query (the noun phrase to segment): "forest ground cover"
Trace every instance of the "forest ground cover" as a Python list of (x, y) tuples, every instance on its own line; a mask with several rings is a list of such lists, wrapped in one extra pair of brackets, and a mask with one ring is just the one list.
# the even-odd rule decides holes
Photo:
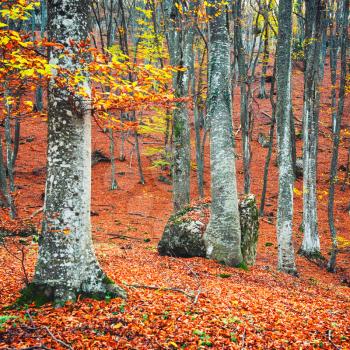
[[(300, 277), (292, 277), (276, 271), (277, 249), (275, 227), (277, 187), (276, 147), (270, 169), (265, 218), (260, 220), (260, 232), (256, 265), (247, 271), (223, 266), (215, 262), (199, 258), (181, 259), (159, 256), (155, 248), (172, 209), (171, 185), (159, 181), (160, 170), (151, 168), (149, 159), (143, 156), (146, 185), (138, 184), (135, 154), (130, 167), (131, 146), (127, 145), (127, 161), (117, 163), (118, 180), (121, 190), (109, 191), (110, 168), (108, 163), (100, 163), (93, 166), (92, 201), (92, 230), (97, 256), (105, 272), (129, 293), (126, 301), (119, 299), (99, 301), (88, 299), (57, 309), (47, 305), (38, 309), (31, 305), (19, 310), (4, 309), (16, 300), (24, 283), (19, 238), (6, 239), (5, 248), (0, 247), (0, 349), (66, 349), (194, 349), (211, 347), (218, 349), (310, 349), (314, 348), (333, 349), (350, 349), (350, 295), (349, 291), (350, 271), (350, 248), (345, 244), (339, 249), (337, 274), (327, 273), (325, 268), (298, 256), (296, 261)], [(22, 142), (16, 170), (16, 183), (18, 187), (16, 199), (20, 217), (23, 221), (42, 206), (45, 182), (46, 144), (46, 122), (39, 119), (27, 119), (22, 126)], [(327, 258), (331, 245), (327, 220), (327, 196), (331, 147), (330, 88), (328, 64), (322, 89), (318, 179), (319, 209), (319, 226), (322, 254)], [(254, 103), (255, 117), (252, 147), (252, 192), (260, 199), (266, 151), (257, 141), (258, 132), (268, 133), (269, 119), (262, 112), (270, 113), (270, 101), (256, 99)], [(346, 242), (350, 240), (349, 185), (343, 193), (338, 184), (336, 195), (336, 224), (339, 236)], [(301, 128), (303, 92), (303, 73), (295, 67), (293, 74), (293, 99), (297, 131)], [(302, 218), (302, 178), (295, 182), (295, 206), (294, 247), (296, 252), (301, 244), (302, 233), (299, 229)], [(29, 245), (25, 246), (25, 268), (30, 278), (33, 274), (38, 245), (27, 238)], [(108, 153), (108, 137), (95, 125), (93, 132), (93, 148)], [(234, 125), (236, 131), (239, 125), (239, 89), (234, 94)], [(205, 192), (209, 197), (209, 150), (207, 145), (205, 172)], [(243, 188), (242, 159), (238, 157), (237, 166), (239, 193)], [(350, 129), (349, 99), (346, 99), (343, 130)], [(340, 151), (339, 169), (346, 164), (346, 148), (343, 144)], [(163, 142), (159, 134), (144, 138), (145, 143)], [(197, 197), (195, 171), (192, 175), (193, 198)], [(240, 156), (240, 134), (236, 133), (237, 152)], [(41, 213), (31, 219), (39, 226)], [(301, 140), (297, 140), (298, 156), (301, 156)], [(339, 172), (339, 180), (344, 179), (344, 171)], [(2, 213), (3, 222), (7, 217)]]

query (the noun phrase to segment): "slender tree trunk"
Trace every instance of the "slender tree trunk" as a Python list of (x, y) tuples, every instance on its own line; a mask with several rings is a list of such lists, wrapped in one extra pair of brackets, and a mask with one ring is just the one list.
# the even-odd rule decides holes
[[(173, 186), (173, 203), (175, 213), (190, 203), (190, 163), (191, 159), (190, 150), (190, 131), (188, 111), (186, 102), (178, 102), (173, 113), (173, 162), (172, 166)], [(168, 13), (170, 18), (168, 32), (168, 41), (171, 64), (181, 68), (185, 68), (185, 71), (179, 71), (174, 75), (173, 83), (176, 97), (187, 97), (189, 93), (190, 74), (191, 62), (191, 53), (193, 53), (193, 36), (185, 24), (183, 29), (182, 19), (182, 15), (179, 9), (182, 8), (182, 12), (188, 11), (185, 2), (180, 1), (179, 3), (175, 1), (167, 5)]]
[(291, 119), (290, 123), (291, 131), (291, 142), (292, 160), (292, 164), (294, 176), (296, 176), (296, 162), (297, 158), (296, 149), (296, 139), (295, 128), (294, 117), (293, 106), (291, 106), (291, 110), (290, 119)]
[(14, 145), (13, 149), (12, 162), (12, 169), (15, 169), (15, 166), (18, 154), (20, 141), (20, 121), (17, 116), (15, 119), (14, 134), (14, 139), (13, 143)]
[(269, 143), (268, 154), (267, 154), (264, 168), (263, 185), (259, 211), (259, 216), (264, 216), (264, 210), (267, 188), (268, 174), (270, 162), (272, 154), (274, 137), (274, 132), (276, 121), (276, 104), (274, 100), (275, 81), (276, 71), (276, 60), (274, 66), (270, 89), (270, 102), (272, 110), (272, 116), (269, 135)]
[[(44, 217), (39, 247), (39, 255), (36, 267), (32, 291), (53, 300), (57, 305), (70, 300), (74, 300), (78, 294), (104, 296), (109, 293), (114, 296), (125, 296), (125, 292), (110, 281), (99, 266), (94, 251), (91, 237), (90, 216), (91, 176), (91, 108), (89, 100), (75, 95), (75, 101), (71, 102), (69, 90), (62, 88), (58, 90), (52, 80), (49, 85), (48, 100), (48, 160), (44, 210)], [(69, 42), (73, 40), (78, 43), (87, 38), (90, 7), (90, 0), (50, 0), (48, 4), (48, 16), (49, 40), (62, 43), (71, 54), (76, 53), (76, 49), (70, 46)], [(50, 63), (74, 71), (81, 68), (80, 63), (69, 55), (62, 56), (59, 51), (51, 51)], [(85, 93), (91, 93), (87, 76), (84, 83)]]
[(337, 73), (337, 59), (340, 41), (339, 40), (340, 33), (339, 32), (340, 28), (339, 22), (340, 12), (341, 8), (339, 2), (336, 9), (334, 0), (332, 0), (329, 13), (331, 17), (329, 27), (330, 27), (329, 44), (329, 58), (331, 78), (331, 99), (332, 121), (332, 132), (335, 133), (336, 120), (337, 114), (337, 95), (336, 91)]
[(350, 147), (348, 147), (347, 154), (347, 158), (346, 169), (344, 178), (343, 183), (341, 189), (343, 191), (345, 191), (346, 187), (349, 183), (350, 173)]
[[(121, 14), (121, 27), (122, 31), (120, 35), (120, 40), (122, 48), (124, 54), (130, 57), (129, 48), (128, 42), (129, 42), (128, 38), (128, 34), (125, 13), (124, 4), (123, 0), (119, 0), (119, 7)], [(138, 169), (140, 180), (138, 181), (142, 184), (145, 184), (145, 180), (143, 172), (139, 143), (139, 136), (137, 130), (134, 130), (133, 132), (135, 143), (135, 148), (137, 159)], [(129, 116), (132, 121), (136, 121), (136, 114), (134, 110)], [(129, 81), (131, 82), (133, 81), (133, 77), (131, 73), (129, 73), (128, 76)], [(156, 39), (158, 52), (161, 48), (158, 48), (159, 44)], [(162, 59), (160, 59), (161, 66), (163, 66)], [(154, 10), (154, 6), (152, 12), (152, 14)], [(154, 30), (156, 31), (156, 26)]]
[[(40, 3), (40, 33), (41, 39), (44, 38), (46, 29), (47, 19), (47, 13), (46, 0), (41, 0)], [(43, 89), (41, 85), (38, 85), (35, 92), (35, 105), (38, 111), (42, 111), (43, 107)], [(34, 37), (34, 33), (33, 31), (33, 35)]]
[(335, 121), (335, 131), (333, 135), (333, 145), (330, 175), (329, 200), (328, 201), (328, 219), (332, 240), (332, 247), (330, 260), (328, 266), (328, 271), (334, 272), (336, 267), (337, 245), (337, 235), (334, 223), (334, 203), (335, 185), (337, 173), (338, 156), (340, 139), (340, 135), (341, 123), (344, 111), (344, 101), (346, 84), (347, 62), (348, 32), (349, 20), (348, 21), (349, 13), (349, 0), (343, 0), (343, 15), (342, 22), (341, 45), (341, 71), (338, 106), (337, 115)]
[[(268, 98), (267, 94), (266, 93), (266, 77), (269, 60), (269, 27), (268, 23), (265, 23), (264, 45), (263, 60), (261, 76), (260, 83), (260, 91), (258, 97), (262, 99)], [(265, 21), (268, 21), (268, 18), (266, 18)]]
[(6, 174), (6, 168), (3, 156), (2, 138), (0, 134), (0, 188), (2, 193), (5, 198), (6, 202), (6, 206), (10, 209), (10, 216), (12, 219), (16, 217), (16, 211), (11, 194), (8, 189), (7, 179)]
[(111, 184), (110, 189), (113, 190), (118, 189), (119, 187), (116, 178), (116, 168), (115, 149), (115, 141), (114, 132), (112, 128), (109, 128), (109, 142), (110, 142), (109, 146), (110, 150), (111, 168)]
[(248, 76), (247, 78), (248, 69), (245, 57), (245, 53), (242, 36), (242, 30), (241, 26), (243, 21), (241, 8), (243, 3), (239, 0), (234, 5), (234, 22), (235, 54), (237, 59), (240, 84), (240, 114), (242, 133), (242, 147), (243, 161), (244, 183), (244, 193), (246, 194), (250, 193), (251, 178), (250, 169), (251, 152), (250, 151), (250, 135), (249, 130), (250, 124), (248, 108)]
[(231, 266), (239, 266), (242, 262), (240, 221), (238, 207), (238, 201), (236, 181), (235, 158), (232, 119), (231, 83), (230, 70), (230, 46), (226, 18), (226, 12), (219, 0), (211, 0), (208, 12), (210, 16), (209, 27), (209, 71), (208, 94), (208, 115), (210, 122), (210, 153), (211, 175), (211, 194), (212, 200), (210, 220), (204, 236), (206, 246), (207, 256)]
[(303, 225), (304, 235), (302, 244), (299, 253), (309, 257), (319, 257), (320, 253), (320, 244), (318, 230), (317, 199), (317, 161), (318, 139), (318, 128), (319, 114), (320, 94), (319, 90), (320, 80), (320, 67), (321, 45), (322, 28), (321, 28), (323, 13), (322, 0), (311, 0), (306, 3), (306, 26), (305, 35), (307, 44), (305, 48), (305, 72), (304, 95), (303, 122)]
[(276, 56), (276, 81), (277, 93), (276, 112), (277, 130), (278, 152), (279, 180), (278, 198), (277, 219), (278, 259), (278, 270), (292, 274), (296, 274), (296, 270), (292, 237), (293, 211), (293, 194), (294, 176), (292, 163), (290, 123), (291, 107), (291, 50), (292, 28), (292, 0), (280, 0), (278, 17), (279, 27)]
[(303, 15), (303, 5), (304, 1), (302, 0), (296, 0), (295, 9), (296, 13), (298, 14), (297, 19), (297, 32), (295, 44), (294, 49), (298, 52), (302, 51), (303, 45), (304, 45), (305, 33), (305, 25)]
[[(11, 119), (12, 109), (10, 101), (6, 100), (5, 107), (6, 112), (4, 125), (5, 123), (5, 131), (6, 153), (6, 164), (7, 174), (9, 181), (9, 188), (10, 192), (14, 192), (15, 190), (14, 179), (13, 158), (12, 142), (11, 131)], [(7, 90), (6, 93), (7, 97), (10, 98), (11, 94), (9, 90)]]
[[(139, 179), (140, 177), (139, 183), (144, 185), (145, 184), (145, 180), (142, 167), (142, 163), (140, 150), (139, 141), (139, 135), (136, 129), (134, 131), (135, 148), (137, 159), (138, 169), (139, 175)], [(135, 121), (136, 121), (136, 115), (135, 111), (133, 112), (132, 113), (132, 120)]]
[[(196, 79), (194, 68), (194, 61), (193, 63), (192, 82), (191, 84), (192, 88), (193, 100), (194, 118), (195, 140), (196, 153), (197, 175), (197, 181), (198, 191), (200, 198), (204, 198), (204, 152), (202, 140), (201, 135), (201, 130), (203, 127), (203, 117), (200, 115), (203, 113), (201, 105), (201, 100), (200, 96), (202, 87), (202, 69), (205, 56), (206, 48), (202, 55), (202, 57), (198, 71), (198, 77), (197, 92), (195, 83)], [(198, 62), (200, 59), (200, 54), (198, 51)]]

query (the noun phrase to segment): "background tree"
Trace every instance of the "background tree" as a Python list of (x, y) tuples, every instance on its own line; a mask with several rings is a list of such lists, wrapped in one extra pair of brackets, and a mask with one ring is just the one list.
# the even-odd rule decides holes
[(344, 102), (346, 89), (347, 71), (347, 52), (349, 39), (348, 38), (349, 16), (349, 0), (343, 0), (341, 34), (340, 40), (341, 52), (341, 66), (340, 81), (338, 101), (338, 106), (335, 119), (334, 120), (333, 145), (330, 172), (328, 210), (328, 219), (332, 240), (332, 246), (331, 255), (328, 266), (328, 271), (334, 272), (336, 266), (337, 246), (338, 248), (337, 235), (334, 220), (334, 204), (335, 188), (337, 172), (341, 125), (344, 112)]
[[(176, 97), (181, 98), (188, 97), (190, 86), (191, 63), (193, 52), (193, 32), (191, 31), (190, 24), (186, 19), (185, 15), (189, 10), (185, 1), (179, 1), (166, 2), (166, 12), (169, 17), (168, 30), (167, 38), (171, 65), (180, 68), (174, 75), (173, 82)], [(187, 102), (178, 102), (173, 112), (173, 152), (172, 167), (173, 189), (173, 198), (174, 210), (177, 211), (189, 204), (190, 198), (190, 164), (191, 160), (190, 149), (190, 129)]]
[(320, 93), (319, 93), (321, 73), (320, 68), (322, 37), (322, 28), (324, 12), (323, 4), (323, 0), (312, 0), (306, 2), (305, 23), (305, 50), (304, 97), (303, 122), (303, 224), (304, 237), (300, 251), (301, 254), (311, 257), (318, 257), (320, 254), (320, 244), (318, 230), (317, 199), (316, 180), (317, 182), (317, 160)]
[(278, 19), (279, 27), (276, 54), (276, 84), (277, 92), (276, 111), (277, 129), (278, 151), (279, 182), (277, 216), (278, 263), (278, 269), (291, 274), (295, 274), (296, 270), (292, 240), (293, 218), (293, 193), (294, 175), (292, 161), (291, 132), (290, 122), (292, 104), (291, 97), (291, 50), (292, 28), (292, 0), (280, 0), (279, 4)]

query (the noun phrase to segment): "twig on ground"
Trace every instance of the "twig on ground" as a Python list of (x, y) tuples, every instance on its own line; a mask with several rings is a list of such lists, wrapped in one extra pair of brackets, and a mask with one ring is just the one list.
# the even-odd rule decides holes
[(273, 119), (271, 115), (264, 111), (260, 112), (267, 117), (272, 121), (272, 119)]
[(328, 338), (329, 341), (334, 348), (338, 350), (341, 350), (341, 347), (336, 345), (333, 341), (332, 338), (332, 330), (328, 330), (327, 332)]
[(244, 328), (242, 336), (242, 343), (241, 350), (244, 350), (245, 348), (245, 343), (246, 333), (246, 329)]
[(127, 213), (130, 215), (144, 217), (144, 218), (148, 218), (157, 219), (156, 217), (148, 215), (144, 215), (143, 213), (131, 212)]
[(273, 225), (273, 222), (269, 221), (268, 219), (262, 218), (261, 219), (261, 220), (271, 225)]
[(53, 340), (65, 347), (71, 350), (73, 350), (73, 347), (61, 340), (54, 336), (54, 335), (49, 329), (47, 326), (43, 326), (43, 327), (47, 332)]
[[(70, 350), (74, 350), (72, 346), (57, 338), (50, 330), (47, 326), (42, 326), (43, 329), (45, 329), (51, 338), (58, 343), (63, 346)], [(35, 324), (32, 317), (29, 312), (28, 310), (26, 313), (34, 329), (38, 329), (38, 328)], [(40, 348), (47, 349), (46, 347), (42, 347)], [(35, 346), (34, 349), (36, 348)], [(30, 349), (29, 347), (28, 349)]]
[(147, 237), (143, 238), (135, 237), (130, 236), (121, 234), (114, 234), (112, 233), (107, 235), (111, 236), (113, 236), (109, 238), (110, 240), (115, 239), (124, 239), (122, 240), (129, 239), (138, 241), (143, 242), (144, 242), (146, 238), (147, 241), (150, 240), (160, 239), (156, 237)]
[[(201, 282), (200, 278), (198, 274), (192, 267), (192, 266), (185, 261), (181, 259), (177, 261), (179, 261), (183, 263), (189, 271), (194, 277), (197, 285), (197, 291), (193, 299), (193, 304), (195, 304), (198, 302), (199, 296), (202, 290), (201, 289)], [(174, 258), (176, 258), (175, 255)]]
[(30, 218), (32, 218), (39, 214), (39, 213), (43, 212), (43, 207), (40, 207), (40, 208), (36, 210), (31, 214)]
[(199, 288), (194, 299), (193, 304), (196, 304), (198, 301), (199, 296), (201, 292), (200, 286)]
[(241, 130), (241, 123), (239, 127), (237, 130), (234, 135), (236, 137), (239, 133)]
[[(51, 350), (51, 349), (45, 346), (41, 345), (35, 345), (37, 346), (33, 346), (22, 348), (19, 349), (21, 350)], [(7, 348), (7, 350), (18, 350), (18, 348)]]

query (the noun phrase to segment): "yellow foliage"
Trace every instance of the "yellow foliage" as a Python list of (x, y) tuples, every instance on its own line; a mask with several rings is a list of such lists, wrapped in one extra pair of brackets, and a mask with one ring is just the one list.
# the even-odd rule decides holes
[(342, 249), (343, 248), (349, 248), (350, 246), (350, 240), (346, 239), (346, 238), (341, 236), (337, 236), (337, 238), (338, 248)]

